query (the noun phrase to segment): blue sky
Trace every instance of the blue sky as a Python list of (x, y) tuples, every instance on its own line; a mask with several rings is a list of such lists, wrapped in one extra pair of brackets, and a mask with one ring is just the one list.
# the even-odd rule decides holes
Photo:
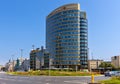
[(91, 53), (93, 53), (93, 57), (97, 59), (111, 60), (111, 56), (118, 55), (120, 55), (120, 4), (119, 6), (120, 0), (0, 0), (0, 49), (0, 64), (4, 64), (14, 55), (13, 59), (20, 57), (20, 49), (23, 49), (23, 53), (24, 57), (29, 57), (29, 53), (32, 48), (33, 43), (34, 44), (36, 48), (41, 46), (45, 46), (45, 24), (46, 16), (52, 11), (56, 8), (62, 5), (70, 3), (80, 3), (81, 7), (81, 10), (85, 10), (87, 13), (89, 33), (89, 40), (90, 56), (91, 59)]

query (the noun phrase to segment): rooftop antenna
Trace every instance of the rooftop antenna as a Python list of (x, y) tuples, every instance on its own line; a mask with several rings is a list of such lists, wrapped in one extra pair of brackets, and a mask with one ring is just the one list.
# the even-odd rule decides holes
[(33, 51), (35, 46), (33, 45), (32, 45), (32, 46)]
[(12, 55), (12, 61), (14, 61), (14, 55)]
[(94, 57), (93, 59), (93, 53), (91, 53), (92, 59), (93, 61)]
[(12, 57), (12, 71), (14, 71), (14, 58), (13, 60), (14, 56), (13, 54)]
[(22, 61), (23, 53), (23, 49), (19, 49), (21, 50), (21, 59)]

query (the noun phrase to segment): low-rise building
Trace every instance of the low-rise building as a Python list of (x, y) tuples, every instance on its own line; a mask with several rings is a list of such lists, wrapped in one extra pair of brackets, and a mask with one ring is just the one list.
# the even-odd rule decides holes
[(39, 56), (40, 50), (37, 48), (36, 50), (32, 50), (30, 53), (30, 69), (34, 70), (39, 69), (40, 69), (40, 63)]
[(11, 71), (9, 72), (14, 71), (16, 63), (16, 60), (11, 61), (10, 59), (9, 62), (8, 61), (5, 65), (5, 70), (7, 71)]
[(119, 68), (120, 66), (120, 56), (114, 56), (112, 57), (111, 58), (111, 62), (114, 67)]
[(28, 71), (30, 68), (30, 60), (28, 59), (23, 58), (19, 58), (16, 60), (11, 60), (13, 61), (9, 60), (10, 61), (6, 63), (5, 66), (5, 71), (11, 71), (9, 72), (14, 71)]
[(88, 60), (88, 68), (90, 72), (92, 69), (98, 69), (100, 64), (104, 61), (103, 60), (93, 59), (92, 60)]
[(25, 59), (21, 57), (22, 58), (18, 58), (16, 61), (16, 64), (14, 68), (15, 72), (16, 71), (22, 70), (22, 64)]
[(30, 69), (30, 60), (26, 58), (23, 62), (22, 61), (21, 67), (23, 71), (29, 71)]
[(46, 53), (46, 48), (45, 50), (42, 46), (41, 49), (37, 48), (36, 50), (32, 50), (30, 53), (30, 69), (35, 70), (44, 69), (42, 68), (47, 68), (49, 65), (49, 55), (47, 51)]

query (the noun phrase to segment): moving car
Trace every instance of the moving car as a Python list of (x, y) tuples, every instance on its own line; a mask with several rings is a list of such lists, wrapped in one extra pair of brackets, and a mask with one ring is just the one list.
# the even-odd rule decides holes
[(103, 74), (107, 77), (108, 75), (108, 77), (115, 76), (120, 76), (120, 71), (108, 71)]
[(120, 76), (120, 71), (116, 71), (115, 74), (115, 76)]
[(115, 75), (115, 72), (113, 71), (108, 71), (104, 73), (105, 77), (108, 77), (106, 76), (110, 77)]

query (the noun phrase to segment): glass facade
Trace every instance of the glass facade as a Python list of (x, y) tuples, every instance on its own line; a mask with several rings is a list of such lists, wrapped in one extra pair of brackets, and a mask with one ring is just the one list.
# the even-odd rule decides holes
[(86, 12), (80, 11), (79, 6), (79, 4), (69, 4), (58, 8), (48, 15), (46, 21), (46, 47), (50, 54), (50, 56), (52, 59), (52, 66), (59, 68), (69, 68), (67, 67), (73, 68), (77, 67), (78, 68), (87, 68), (88, 54), (88, 28), (87, 30), (88, 24), (87, 26)]

